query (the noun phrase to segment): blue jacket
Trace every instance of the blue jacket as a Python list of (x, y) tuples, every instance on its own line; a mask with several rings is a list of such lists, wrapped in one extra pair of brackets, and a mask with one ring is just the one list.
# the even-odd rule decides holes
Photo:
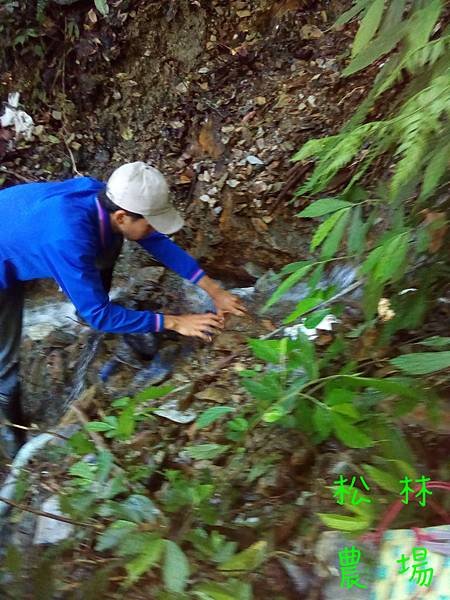
[[(99, 271), (95, 265), (96, 258), (106, 249), (113, 239), (109, 216), (97, 200), (97, 195), (106, 185), (87, 176), (60, 182), (23, 184), (0, 190), (0, 217), (2, 221), (0, 232), (0, 289), (9, 287), (16, 282), (40, 278), (54, 278), (73, 303), (84, 320), (94, 328), (106, 332), (123, 333), (159, 331), (164, 330), (164, 316), (158, 312), (130, 310), (111, 302), (103, 287)], [(164, 235), (158, 232), (154, 232), (137, 243), (163, 264), (191, 282), (197, 283), (205, 274), (193, 258)]]

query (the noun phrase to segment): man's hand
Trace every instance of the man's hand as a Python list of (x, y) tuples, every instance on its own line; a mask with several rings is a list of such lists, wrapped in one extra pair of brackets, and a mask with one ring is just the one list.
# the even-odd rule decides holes
[(247, 312), (246, 308), (239, 297), (232, 294), (226, 290), (220, 289), (215, 295), (211, 296), (214, 302), (219, 316), (222, 317), (227, 313), (228, 313), (240, 316), (244, 316)]
[(218, 330), (223, 329), (223, 317), (211, 313), (204, 314), (172, 315), (164, 315), (165, 329), (176, 331), (180, 334), (186, 336), (198, 337), (206, 341), (211, 341), (212, 335), (218, 332)]
[(200, 281), (198, 285), (208, 293), (212, 299), (216, 307), (219, 317), (223, 317), (227, 313), (242, 316), (246, 314), (247, 310), (240, 298), (225, 290), (213, 280), (209, 276), (205, 275)]

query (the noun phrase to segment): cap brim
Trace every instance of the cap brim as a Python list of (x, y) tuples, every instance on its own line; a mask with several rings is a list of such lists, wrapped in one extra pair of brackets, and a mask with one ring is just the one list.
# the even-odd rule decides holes
[(169, 208), (166, 212), (158, 215), (144, 215), (147, 221), (158, 231), (164, 234), (170, 235), (178, 231), (182, 228), (184, 224), (184, 220), (180, 213), (173, 208)]

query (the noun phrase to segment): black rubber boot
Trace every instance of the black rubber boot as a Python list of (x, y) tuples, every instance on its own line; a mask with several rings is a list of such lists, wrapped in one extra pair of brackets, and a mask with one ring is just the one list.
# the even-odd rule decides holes
[(11, 398), (5, 396), (0, 394), (0, 443), (3, 450), (2, 454), (7, 455), (11, 460), (15, 457), (17, 453), (27, 440), (27, 434), (26, 430), (6, 425), (4, 421), (21, 425), (25, 425), (25, 420), (22, 413), (20, 401), (18, 394)]

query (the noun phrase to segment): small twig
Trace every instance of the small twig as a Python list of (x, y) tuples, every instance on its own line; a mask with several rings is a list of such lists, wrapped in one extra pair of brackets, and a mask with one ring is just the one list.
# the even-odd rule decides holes
[(62, 516), (32, 508), (15, 502), (7, 498), (0, 496), (0, 502), (3, 502), (8, 505), (23, 511), (55, 520), (71, 524), (77, 526), (92, 528), (100, 528), (101, 526), (97, 524), (88, 524), (75, 521), (67, 517)]
[(80, 176), (84, 176), (83, 175), (82, 173), (78, 171), (74, 156), (72, 150), (69, 145), (64, 134), (65, 134), (64, 127), (63, 130), (63, 140), (66, 147), (68, 151), (71, 161), (72, 165), (72, 169), (75, 174)]
[(70, 438), (54, 431), (42, 430), (37, 427), (38, 426), (29, 427), (21, 425), (6, 420), (2, 422), (7, 426), (22, 430), (49, 434), (56, 437), (66, 441)]

